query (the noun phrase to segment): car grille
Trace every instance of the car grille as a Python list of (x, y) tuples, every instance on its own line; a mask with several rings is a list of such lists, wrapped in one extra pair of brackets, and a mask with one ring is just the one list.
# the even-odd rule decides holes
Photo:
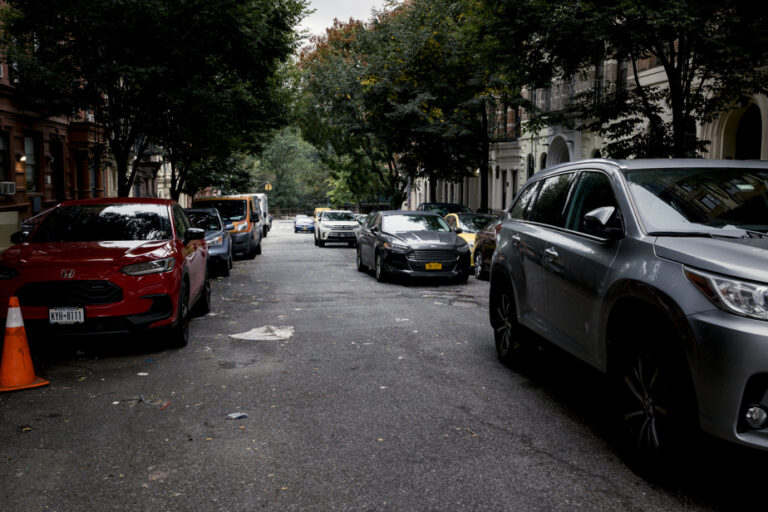
[(331, 225), (330, 230), (335, 231), (347, 231), (351, 232), (354, 231), (354, 228), (350, 226), (332, 226)]
[(448, 250), (415, 250), (407, 255), (408, 259), (417, 262), (432, 262), (453, 261), (457, 260), (457, 255), (454, 251)]
[(120, 301), (123, 296), (121, 288), (110, 281), (94, 280), (84, 280), (80, 281), (71, 281), (33, 282), (27, 283), (18, 289), (16, 293), (22, 306), (34, 307), (47, 306), (74, 306), (108, 304)]

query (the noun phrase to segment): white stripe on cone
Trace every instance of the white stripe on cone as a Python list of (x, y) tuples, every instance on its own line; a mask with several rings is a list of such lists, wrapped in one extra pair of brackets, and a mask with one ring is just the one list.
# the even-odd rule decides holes
[(20, 308), (16, 307), (8, 308), (8, 313), (6, 323), (6, 328), (13, 328), (24, 327), (23, 321)]

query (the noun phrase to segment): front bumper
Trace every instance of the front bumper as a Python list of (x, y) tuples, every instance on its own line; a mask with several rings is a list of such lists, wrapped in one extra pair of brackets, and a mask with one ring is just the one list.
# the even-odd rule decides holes
[[(179, 272), (170, 272), (140, 276), (128, 276), (120, 274), (86, 276), (94, 279), (70, 280), (56, 279), (50, 271), (37, 269), (37, 280), (24, 279), (25, 275), (2, 283), (8, 288), (0, 297), (7, 305), (10, 296), (18, 296), (23, 320), (29, 336), (46, 335), (74, 335), (124, 333), (172, 326), (175, 320), (180, 279)], [(49, 309), (64, 307), (82, 308), (85, 322), (73, 324), (51, 324), (49, 320)]]
[(294, 231), (297, 232), (314, 232), (314, 225), (305, 225), (301, 226), (294, 226)]
[(761, 429), (750, 429), (744, 419), (746, 409), (751, 405), (759, 405), (768, 411), (768, 322), (741, 317), (719, 310), (714, 310), (694, 315), (688, 318), (697, 345), (689, 356), (693, 381), (699, 407), (700, 424), (703, 430), (718, 437), (741, 444), (768, 450), (768, 425)]
[(252, 232), (242, 232), (240, 233), (231, 233), (232, 249), (233, 254), (247, 253), (250, 252), (252, 244)]
[(352, 230), (320, 230), (318, 233), (319, 239), (330, 243), (337, 242), (341, 243), (356, 242), (357, 238), (356, 231)]
[(209, 270), (216, 268), (218, 268), (223, 265), (228, 264), (229, 258), (231, 254), (231, 239), (226, 239), (222, 244), (211, 246), (209, 246), (208, 265)]
[[(470, 272), (470, 257), (469, 253), (457, 253), (452, 257), (434, 258), (428, 261), (425, 259), (415, 259), (414, 256), (415, 251), (410, 251), (406, 253), (402, 253), (385, 250), (381, 250), (383, 269), (388, 273), (395, 275), (405, 276), (419, 278), (443, 277), (444, 278), (457, 278), (466, 275)], [(440, 263), (440, 269), (427, 269), (427, 263)]]

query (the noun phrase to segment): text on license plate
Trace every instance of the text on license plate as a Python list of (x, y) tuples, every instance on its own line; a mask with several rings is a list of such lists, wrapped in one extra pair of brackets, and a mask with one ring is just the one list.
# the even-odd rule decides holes
[(49, 308), (49, 324), (67, 324), (84, 323), (85, 316), (84, 313), (84, 308), (69, 307), (67, 308)]
[(426, 263), (425, 268), (427, 270), (440, 270), (442, 269), (442, 265), (443, 264), (434, 262), (432, 263)]

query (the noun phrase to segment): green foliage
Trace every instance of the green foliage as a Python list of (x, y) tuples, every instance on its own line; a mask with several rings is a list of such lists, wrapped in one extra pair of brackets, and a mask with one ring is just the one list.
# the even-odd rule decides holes
[(667, 82), (665, 88), (631, 80), (626, 90), (601, 84), (577, 96), (569, 107), (559, 112), (539, 112), (532, 108), (532, 128), (546, 124), (566, 124), (601, 133), (607, 140), (607, 151), (611, 156), (679, 157), (699, 155), (707, 143), (697, 139), (693, 128), (696, 122), (708, 122), (746, 95), (765, 94), (768, 89), (768, 70), (764, 67), (768, 46), (768, 6), (764, 3), (745, 2), (741, 0), (616, 0), (600, 1), (560, 0), (485, 0), (475, 31), (486, 38), (486, 56), (502, 66), (506, 74), (531, 89), (547, 86), (554, 79), (569, 81), (575, 76), (589, 76), (596, 62), (615, 61), (628, 63), (628, 76), (637, 76), (638, 64), (650, 58), (663, 67)]
[(127, 165), (132, 155), (140, 156), (150, 144), (163, 146), (179, 174), (174, 187), (176, 193), (184, 187), (185, 175), (207, 159), (226, 157), (238, 150), (258, 148), (266, 132), (278, 126), (283, 116), (273, 77), (279, 65), (294, 49), (298, 38), (293, 29), (305, 12), (306, 0), (98, 0), (49, 0), (42, 9), (36, 0), (12, 0), (3, 10), (2, 50), (15, 65), (12, 79), (18, 79), (18, 88), (30, 108), (46, 114), (70, 114), (78, 110), (92, 109), (103, 128), (117, 166), (119, 195), (127, 195), (136, 172)]

